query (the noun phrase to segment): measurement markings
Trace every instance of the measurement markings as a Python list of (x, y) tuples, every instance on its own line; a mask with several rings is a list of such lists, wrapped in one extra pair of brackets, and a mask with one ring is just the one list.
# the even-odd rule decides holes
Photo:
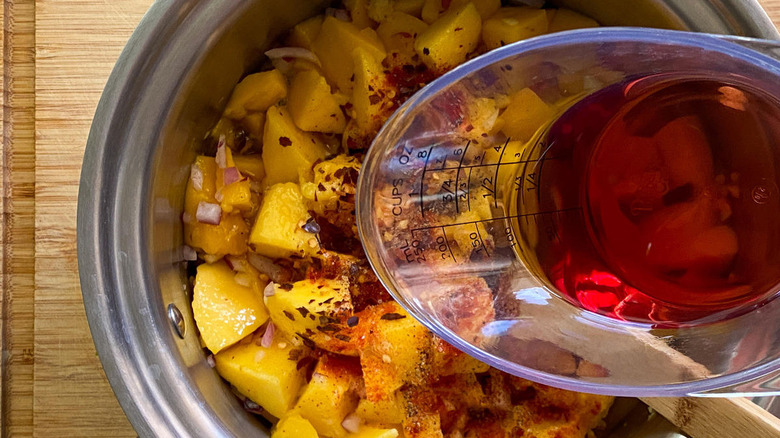
[(581, 211), (581, 207), (572, 207), (564, 209), (546, 211), (513, 215), (508, 215), (494, 218), (448, 224), (444, 224), (414, 228), (409, 231), (412, 233), (438, 228), (442, 228), (476, 224), (480, 223), (512, 219), (528, 219), (529, 217), (535, 219), (539, 216), (546, 215), (558, 215), (574, 211)]
[(510, 137), (508, 137), (501, 150), (498, 160), (496, 164), (496, 168), (493, 186), (494, 190), (493, 196), (494, 198), (494, 207), (498, 209), (498, 197), (495, 192), (498, 188), (498, 177), (502, 158), (505, 151), (510, 140)]
[(455, 192), (455, 199), (456, 213), (459, 213), (459, 197), (458, 197), (459, 179), (460, 173), (462, 169), (463, 160), (467, 154), (468, 149), (470, 145), (471, 141), (469, 140), (466, 145), (463, 152), (456, 171)]
[(446, 245), (451, 257), (454, 262), (457, 262), (456, 258), (455, 258), (445, 231), (445, 226), (441, 226), (441, 228)]
[(424, 193), (425, 175), (428, 163), (434, 146), (431, 146), (427, 152), (425, 156), (425, 163), (422, 172), (420, 180), (420, 185), (419, 204), (422, 218), (425, 218), (424, 201)]
[(489, 258), (490, 256), (490, 254), (481, 235), (479, 228), (479, 224), (474, 224), (475, 226), (476, 231), (481, 243), (482, 247), (485, 251), (485, 253)]

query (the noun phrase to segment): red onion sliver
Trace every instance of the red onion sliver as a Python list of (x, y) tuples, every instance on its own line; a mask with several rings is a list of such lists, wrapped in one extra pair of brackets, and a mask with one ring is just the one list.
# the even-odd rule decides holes
[(241, 175), (236, 167), (228, 167), (224, 169), (223, 180), (223, 184), (226, 186), (233, 183), (241, 180)]
[(226, 154), (226, 149), (225, 151), (226, 146), (225, 135), (221, 135), (219, 140), (216, 153), (215, 160), (218, 168), (223, 169), (227, 167)]
[(264, 296), (266, 297), (270, 297), (275, 295), (275, 286), (274, 282), (269, 282), (266, 286), (264, 290)]
[(196, 213), (196, 218), (198, 222), (209, 224), (216, 225), (220, 224), (221, 220), (222, 209), (219, 204), (210, 203), (202, 201), (198, 205)]
[(325, 9), (325, 15), (334, 17), (339, 20), (349, 22), (351, 18), (349, 12), (344, 9), (330, 8)]
[(215, 358), (213, 354), (209, 354), (206, 359), (208, 364), (211, 368), (213, 368), (217, 365), (216, 364)]
[(248, 275), (244, 273), (237, 273), (234, 277), (234, 279), (235, 283), (241, 286), (246, 287), (250, 287), (251, 283), (250, 279)]
[(277, 265), (269, 258), (251, 252), (247, 254), (247, 259), (250, 264), (261, 273), (266, 275), (275, 282), (280, 282), (281, 280), (282, 268)]
[(244, 260), (235, 256), (229, 255), (225, 257), (226, 264), (227, 263), (231, 269), (238, 273), (246, 272), (246, 268), (244, 264)]
[(355, 413), (351, 413), (345, 417), (341, 424), (344, 429), (351, 433), (358, 433), (360, 426), (361, 419)]
[(265, 52), (265, 55), (272, 60), (278, 59), (282, 59), (286, 61), (297, 58), (307, 60), (319, 65), (320, 62), (317, 56), (309, 50), (298, 47), (282, 47), (269, 50)]
[(191, 223), (193, 218), (192, 217), (188, 212), (183, 212), (182, 215), (182, 222), (186, 224), (187, 224)]
[(197, 260), (197, 252), (191, 247), (187, 245), (183, 245), (182, 247), (182, 251), (183, 259), (187, 261), (193, 261)]
[(201, 191), (203, 187), (203, 173), (199, 166), (192, 164), (191, 169), (190, 177), (194, 190)]
[(261, 347), (268, 348), (272, 345), (275, 332), (275, 326), (273, 321), (269, 321), (268, 325), (264, 334), (261, 341)]

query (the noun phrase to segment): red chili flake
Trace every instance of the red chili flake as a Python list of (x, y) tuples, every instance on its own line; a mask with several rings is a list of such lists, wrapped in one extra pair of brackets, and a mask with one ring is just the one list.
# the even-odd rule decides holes
[(373, 94), (369, 96), (369, 101), (371, 105), (375, 105), (381, 102), (381, 98), (380, 96), (376, 94)]
[(467, 133), (468, 132), (471, 132), (474, 128), (472, 124), (468, 124), (470, 125), (467, 125), (465, 129)]
[(395, 34), (398, 35), (404, 38), (412, 38), (413, 36), (413, 35), (407, 32), (399, 32)]
[(306, 356), (298, 361), (296, 365), (296, 370), (299, 370), (307, 366), (313, 362), (314, 358), (310, 356)]
[(302, 306), (295, 309), (305, 318), (310, 313), (308, 309)]
[(334, 334), (334, 337), (344, 342), (350, 342), (351, 338), (348, 336), (342, 334), (336, 333), (338, 334)]
[(456, 27), (454, 30), (455, 32), (463, 30), (463, 28), (461, 27)]
[(285, 316), (289, 319), (293, 321), (295, 321), (295, 318), (293, 314), (286, 310), (283, 311), (283, 312)]
[(294, 287), (294, 285), (290, 283), (284, 283), (279, 286), (280, 290), (281, 289), (289, 291), (290, 290)]
[(280, 137), (279, 138), (279, 144), (284, 147), (287, 147), (292, 145), (292, 141), (287, 137), (284, 136)]

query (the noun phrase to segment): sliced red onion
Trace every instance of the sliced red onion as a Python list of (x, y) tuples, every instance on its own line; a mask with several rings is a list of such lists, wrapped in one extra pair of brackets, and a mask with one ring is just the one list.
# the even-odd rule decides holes
[(351, 19), (350, 15), (348, 11), (344, 9), (330, 8), (325, 9), (325, 15), (333, 17), (342, 21), (349, 22)]
[(219, 204), (209, 203), (202, 200), (198, 205), (196, 213), (196, 218), (198, 222), (209, 224), (216, 225), (220, 224), (221, 220), (222, 209)]
[(356, 413), (351, 413), (345, 417), (341, 424), (344, 429), (351, 433), (358, 433), (360, 426), (361, 421), (360, 417), (355, 414)]
[(216, 364), (216, 362), (213, 354), (211, 354), (207, 356), (206, 360), (208, 364), (211, 368), (215, 368)]
[(223, 185), (227, 186), (228, 185), (241, 180), (241, 175), (239, 171), (236, 167), (228, 167), (224, 169), (223, 178)]
[(183, 245), (182, 247), (182, 251), (183, 259), (187, 261), (193, 261), (197, 260), (197, 252), (191, 247), (187, 245)]
[(265, 414), (265, 411), (261, 406), (254, 402), (248, 399), (246, 399), (243, 404), (245, 410), (251, 413), (262, 415)]
[(275, 326), (273, 321), (269, 321), (268, 325), (265, 331), (261, 341), (261, 346), (268, 349), (272, 345), (275, 332)]
[(238, 273), (246, 272), (246, 268), (244, 264), (244, 260), (235, 256), (229, 255), (224, 258), (226, 262), (230, 268)]
[(203, 173), (199, 166), (192, 164), (191, 169), (190, 177), (194, 190), (201, 191), (203, 187)]
[(250, 287), (251, 283), (250, 279), (247, 274), (243, 273), (239, 273), (234, 276), (234, 281), (239, 285), (245, 287)]
[(318, 65), (321, 63), (318, 58), (312, 51), (299, 47), (281, 47), (266, 51), (265, 54), (272, 61), (281, 59), (286, 62), (290, 62), (295, 59), (302, 59), (310, 61)]
[(215, 193), (214, 197), (216, 201), (221, 203), (223, 201), (224, 197), (224, 196), (222, 193), (221, 189)]
[(283, 277), (285, 272), (283, 268), (277, 265), (270, 259), (266, 257), (251, 252), (247, 254), (247, 259), (250, 264), (261, 273), (268, 276), (272, 281), (279, 283), (285, 280)]
[(192, 215), (187, 212), (183, 212), (182, 215), (182, 222), (186, 224), (188, 224), (192, 222)]
[(265, 287), (264, 292), (264, 296), (266, 297), (270, 297), (275, 295), (275, 286), (274, 282), (269, 282), (267, 286)]
[(225, 137), (223, 134), (219, 139), (215, 160), (218, 168), (223, 169), (227, 167), (226, 154), (226, 144)]

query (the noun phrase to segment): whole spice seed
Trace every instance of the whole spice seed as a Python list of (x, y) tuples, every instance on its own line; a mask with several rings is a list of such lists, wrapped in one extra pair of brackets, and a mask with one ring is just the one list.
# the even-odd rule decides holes
[(302, 227), (303, 230), (309, 233), (313, 234), (317, 234), (321, 232), (321, 228), (320, 226), (313, 217), (310, 217)]
[(352, 316), (347, 319), (346, 323), (348, 327), (353, 327), (357, 325), (359, 321), (359, 320), (358, 316)]
[(387, 313), (383, 315), (382, 315), (380, 319), (385, 320), (397, 320), (405, 318), (406, 316), (401, 314), (390, 312), (392, 313)]

